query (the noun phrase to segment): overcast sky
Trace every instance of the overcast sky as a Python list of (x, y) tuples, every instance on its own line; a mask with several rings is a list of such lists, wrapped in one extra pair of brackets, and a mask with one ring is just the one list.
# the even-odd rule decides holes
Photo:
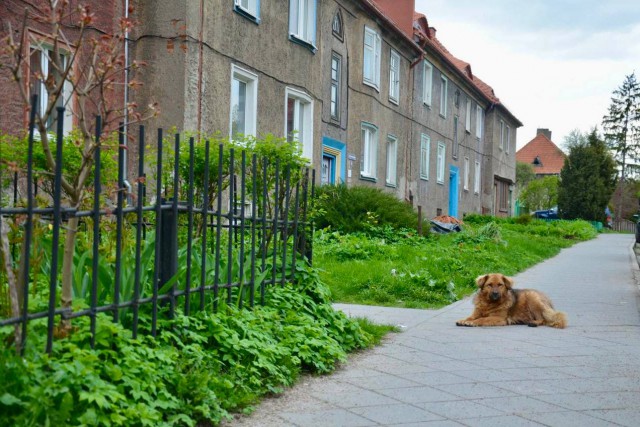
[(455, 0), (416, 0), (415, 10), (426, 15), (429, 25), (437, 29), (437, 37), (457, 57), (471, 64), (472, 72), (492, 86), (497, 96), (524, 125), (517, 132), (517, 148), (521, 147), (534, 138), (537, 128), (549, 128), (552, 132), (552, 141), (561, 146), (566, 135), (573, 129), (588, 131), (595, 125), (599, 127), (610, 102), (612, 91), (622, 84), (625, 76), (635, 71), (640, 78), (640, 0)]

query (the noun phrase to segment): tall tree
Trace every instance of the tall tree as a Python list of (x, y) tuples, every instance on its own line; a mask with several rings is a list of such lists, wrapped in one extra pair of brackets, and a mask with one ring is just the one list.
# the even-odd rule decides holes
[(560, 215), (566, 219), (582, 219), (596, 221), (602, 221), (606, 220), (605, 209), (613, 193), (616, 183), (616, 164), (607, 146), (594, 129), (586, 138), (578, 138), (575, 144), (571, 145), (569, 154), (565, 161), (561, 174), (558, 192), (558, 204)]
[[(611, 149), (620, 168), (620, 180), (623, 186), (629, 169), (638, 169), (637, 162), (640, 155), (640, 83), (636, 80), (635, 73), (626, 76), (624, 82), (614, 91), (607, 114), (603, 118), (604, 135), (607, 146)], [(622, 213), (622, 197), (617, 199), (616, 210)]]

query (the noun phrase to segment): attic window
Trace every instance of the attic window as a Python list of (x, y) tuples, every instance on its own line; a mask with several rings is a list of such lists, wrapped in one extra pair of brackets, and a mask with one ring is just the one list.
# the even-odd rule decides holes
[(341, 12), (338, 8), (338, 10), (335, 15), (332, 22), (332, 32), (335, 37), (342, 41), (343, 41), (343, 25)]
[(532, 163), (535, 166), (542, 166), (542, 163), (539, 157), (540, 156), (536, 156)]

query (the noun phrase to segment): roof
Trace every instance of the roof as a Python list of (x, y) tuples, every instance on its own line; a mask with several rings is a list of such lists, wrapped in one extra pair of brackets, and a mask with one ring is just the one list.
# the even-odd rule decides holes
[(515, 120), (518, 125), (522, 127), (522, 124), (508, 109), (500, 100), (496, 95), (492, 87), (472, 73), (470, 64), (454, 56), (439, 40), (436, 36), (436, 29), (429, 26), (425, 14), (414, 12), (414, 35), (417, 39), (419, 44), (425, 46), (429, 46), (437, 52), (456, 69), (457, 69), (470, 85), (476, 89), (492, 104), (500, 107)]
[(516, 152), (516, 161), (533, 165), (535, 173), (540, 175), (545, 174), (559, 174), (564, 165), (564, 161), (566, 157), (565, 153), (546, 136), (540, 132), (537, 136)]

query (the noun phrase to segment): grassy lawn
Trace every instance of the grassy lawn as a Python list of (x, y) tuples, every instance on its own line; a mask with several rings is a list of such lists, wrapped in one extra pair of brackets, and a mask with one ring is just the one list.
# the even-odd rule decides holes
[(330, 287), (334, 301), (338, 302), (411, 308), (439, 308), (463, 297), (475, 291), (474, 280), (478, 275), (489, 272), (501, 272), (508, 275), (513, 275), (535, 264), (558, 254), (561, 249), (596, 236), (596, 231), (589, 223), (582, 221), (561, 221), (547, 222), (536, 220), (520, 224), (514, 219), (488, 221), (480, 217), (466, 221), (463, 232), (444, 235), (431, 234), (424, 238), (407, 233), (372, 227), (371, 233), (342, 234), (337, 232), (322, 231), (317, 233), (314, 249), (314, 266), (319, 268), (322, 281)]

